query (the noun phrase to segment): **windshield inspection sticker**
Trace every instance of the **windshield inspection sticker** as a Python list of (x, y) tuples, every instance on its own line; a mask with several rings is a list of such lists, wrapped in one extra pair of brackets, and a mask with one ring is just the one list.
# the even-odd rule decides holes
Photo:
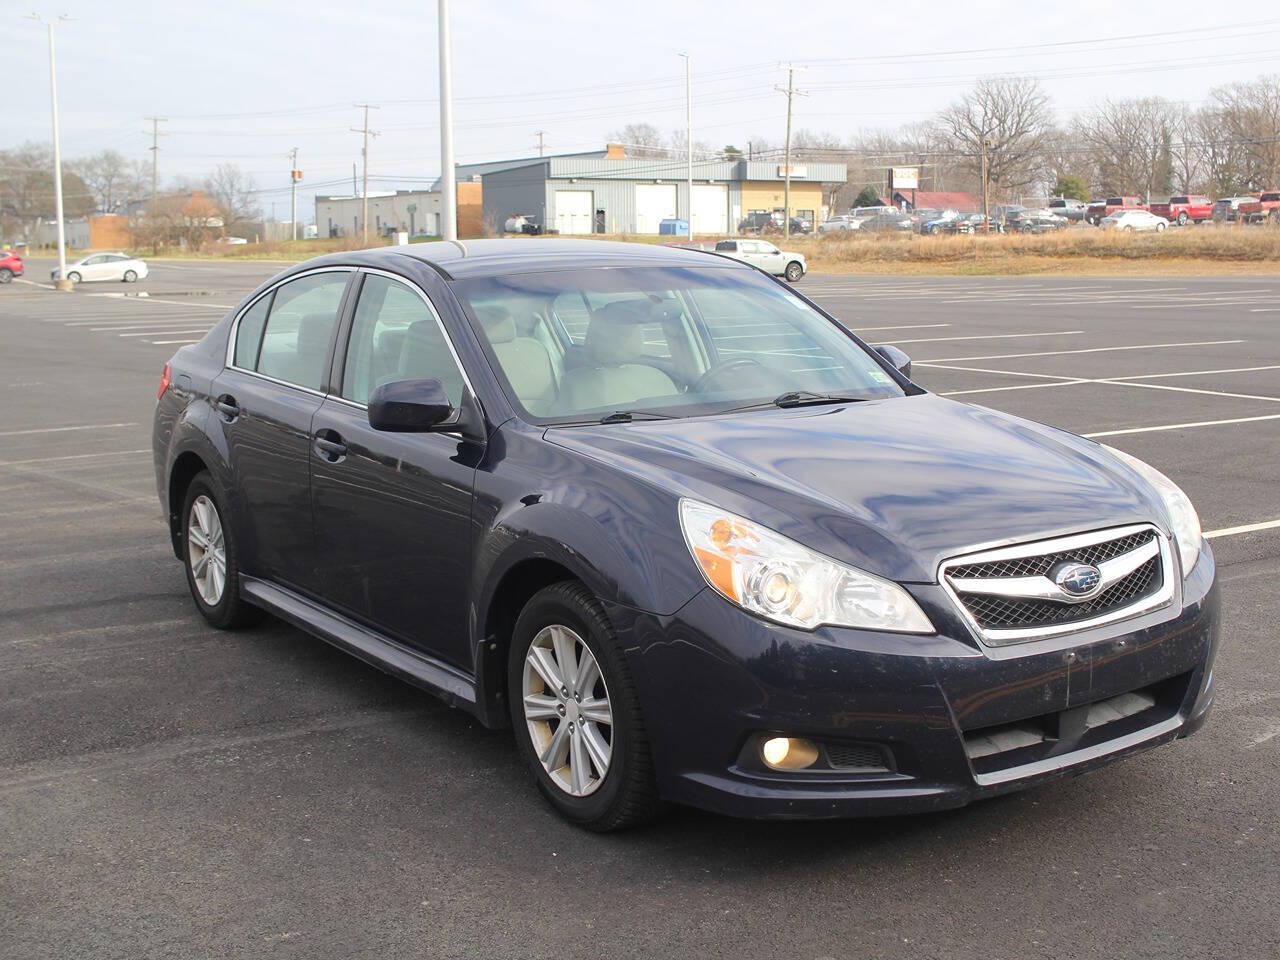
[(868, 371), (871, 378), (878, 383), (891, 383), (891, 378), (886, 373), (881, 370), (871, 370), (873, 371)]

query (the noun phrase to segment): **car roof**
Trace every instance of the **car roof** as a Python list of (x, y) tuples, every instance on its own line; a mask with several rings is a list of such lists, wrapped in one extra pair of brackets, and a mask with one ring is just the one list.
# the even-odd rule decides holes
[(311, 266), (355, 263), (368, 266), (399, 264), (403, 259), (412, 259), (430, 265), (447, 278), (456, 279), (558, 269), (621, 266), (711, 266), (745, 269), (753, 269), (724, 257), (712, 259), (706, 251), (657, 244), (551, 238), (442, 241), (377, 248), (356, 253), (331, 254), (309, 262)]

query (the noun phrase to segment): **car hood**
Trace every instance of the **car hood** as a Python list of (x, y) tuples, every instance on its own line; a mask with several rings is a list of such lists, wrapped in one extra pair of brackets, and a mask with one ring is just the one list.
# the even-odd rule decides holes
[(926, 394), (903, 398), (673, 420), (548, 429), (545, 438), (670, 492), (709, 502), (759, 522), (815, 549), (892, 580), (934, 583), (939, 562), (971, 548), (1143, 521), (1166, 527), (1159, 498), (1144, 481), (1096, 444), (1048, 426)]

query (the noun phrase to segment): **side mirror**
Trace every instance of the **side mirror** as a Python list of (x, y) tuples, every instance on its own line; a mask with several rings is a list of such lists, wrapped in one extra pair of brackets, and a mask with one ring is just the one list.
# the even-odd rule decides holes
[(877, 352), (905, 377), (910, 378), (911, 374), (911, 359), (907, 353), (892, 345), (879, 345), (874, 348)]
[(391, 432), (430, 432), (450, 429), (456, 425), (455, 411), (440, 381), (435, 379), (394, 381), (377, 386), (369, 399), (367, 411), (369, 423), (375, 430)]

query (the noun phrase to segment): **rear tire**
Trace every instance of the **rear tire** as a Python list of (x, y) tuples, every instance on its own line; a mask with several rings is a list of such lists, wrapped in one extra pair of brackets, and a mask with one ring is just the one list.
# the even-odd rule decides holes
[(138, 276), (135, 270), (126, 270), (123, 275), (123, 282), (128, 283), (132, 283), (137, 282)]
[(9, 268), (0, 269), (0, 284), (7, 284), (11, 282), (14, 276), (13, 272)]
[(185, 494), (181, 518), (181, 544), (188, 585), (197, 609), (211, 625), (220, 629), (234, 629), (260, 620), (264, 611), (244, 601), (240, 592), (238, 551), (233, 532), (226, 521), (227, 515), (223, 499), (206, 470), (193, 477)]
[(516, 741), (541, 793), (563, 817), (592, 831), (605, 832), (633, 826), (653, 817), (662, 809), (637, 693), (612, 626), (599, 600), (578, 581), (566, 581), (546, 587), (529, 600), (515, 623), (508, 661), (508, 700)]
[(784, 275), (788, 282), (793, 283), (797, 282), (804, 276), (804, 270), (800, 263), (793, 261), (787, 265)]

